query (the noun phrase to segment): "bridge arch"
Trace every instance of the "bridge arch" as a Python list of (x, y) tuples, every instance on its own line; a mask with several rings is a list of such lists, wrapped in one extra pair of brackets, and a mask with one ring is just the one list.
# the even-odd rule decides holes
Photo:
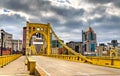
[(48, 56), (50, 56), (51, 52), (50, 44), (52, 44), (50, 42), (51, 38), (51, 34), (53, 34), (56, 39), (57, 39), (60, 44), (62, 44), (63, 47), (67, 49), (67, 51), (71, 52), (72, 54), (79, 57), (79, 59), (84, 60), (86, 62), (93, 63), (93, 61), (87, 58), (79, 53), (77, 53), (72, 49), (65, 45), (56, 34), (48, 22), (48, 24), (35, 23), (31, 23), (27, 22), (26, 26), (27, 24), (26, 28), (27, 26), (26, 31), (26, 55), (30, 55), (27, 53), (31, 52), (28, 50), (30, 49), (29, 42), (31, 36), (35, 33), (39, 31), (41, 33), (45, 36), (46, 40), (47, 47), (46, 50), (47, 53), (45, 54)]
[(47, 36), (44, 32), (40, 31), (33, 31), (33, 33), (32, 31), (29, 35), (30, 40), (31, 38), (35, 33), (39, 33), (43, 35), (47, 43)]
[(30, 53), (30, 47), (29, 43), (31, 42), (29, 42), (31, 38), (33, 35), (33, 34), (38, 33), (42, 34), (43, 35), (46, 42), (46, 46), (47, 44), (46, 49), (47, 55), (50, 55), (50, 24), (49, 23), (47, 24), (33, 23), (31, 23), (27, 22), (27, 24), (26, 29), (27, 27), (26, 32), (26, 55), (29, 55)]

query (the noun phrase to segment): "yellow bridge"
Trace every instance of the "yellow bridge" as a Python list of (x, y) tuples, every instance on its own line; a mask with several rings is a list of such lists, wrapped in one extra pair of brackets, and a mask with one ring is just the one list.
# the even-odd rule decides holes
[[(120, 68), (120, 58), (119, 58), (116, 56), (117, 54), (115, 49), (111, 49), (111, 53), (109, 57), (88, 57), (84, 56), (79, 53), (75, 52), (75, 51), (64, 44), (61, 40), (55, 33), (51, 26), (50, 27), (50, 23), (46, 24), (35, 23), (31, 23), (27, 22), (27, 26), (25, 27), (27, 27), (26, 34), (27, 32), (26, 39), (26, 55), (29, 56), (35, 55), (39, 55), (35, 49), (36, 48), (32, 48), (33, 46), (34, 45), (30, 45), (30, 41), (32, 36), (36, 33), (39, 33), (43, 35), (45, 40), (45, 41), (43, 45), (44, 46), (43, 51), (44, 51), (46, 52), (39, 54), (43, 56), (44, 56), (57, 58), (67, 60), (79, 62), (92, 64), (111, 67), (118, 68)], [(60, 54), (59, 55), (55, 54), (57, 55), (51, 53), (51, 40), (50, 42), (51, 38), (51, 34), (55, 35), (54, 36), (62, 46), (66, 49), (68, 49), (66, 50), (72, 54), (68, 55), (64, 55)], [(115, 54), (115, 57), (112, 56), (112, 54)], [(46, 47), (45, 45), (46, 43)]]
[[(31, 75), (40, 76), (69, 76), (73, 75), (84, 76), (112, 76), (110, 75), (116, 76), (120, 76), (120, 72), (119, 74), (120, 68), (120, 59), (117, 55), (116, 49), (111, 49), (110, 56), (100, 57), (91, 57), (93, 56), (88, 57), (84, 56), (81, 54), (76, 52), (72, 49), (65, 45), (61, 40), (56, 34), (52, 28), (50, 24), (51, 23), (46, 24), (36, 23), (31, 23), (27, 22), (26, 25), (26, 59), (25, 64), (27, 64), (28, 70), (29, 70)], [(58, 41), (70, 54), (66, 55), (67, 54), (52, 54), (51, 51), (52, 51), (51, 44), (51, 35), (55, 35), (54, 36)], [(38, 34), (39, 32), (42, 36), (43, 40), (43, 44), (41, 46), (41, 50), (37, 52), (35, 46), (31, 43), (32, 37), (33, 35)], [(11, 58), (6, 64), (15, 59), (19, 56), (18, 56), (15, 58)], [(3, 66), (2, 60), (0, 60), (0, 66)], [(0, 59), (3, 59), (3, 57), (0, 57)], [(86, 63), (88, 64), (83, 64)], [(100, 66), (95, 66), (98, 65)], [(113, 55), (114, 53), (114, 57)], [(74, 62), (71, 62), (72, 61)], [(116, 69), (117, 68), (119, 69)]]

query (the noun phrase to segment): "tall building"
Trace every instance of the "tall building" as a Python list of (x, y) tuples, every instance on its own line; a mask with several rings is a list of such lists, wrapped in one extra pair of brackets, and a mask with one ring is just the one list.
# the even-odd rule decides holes
[(83, 30), (82, 33), (82, 37), (83, 47), (84, 55), (95, 55), (95, 48), (97, 45), (96, 38), (96, 34), (90, 26), (85, 32)]
[(25, 51), (26, 49), (26, 27), (23, 27), (23, 41), (22, 50)]
[[(5, 32), (4, 31), (3, 42), (3, 48), (8, 48), (12, 49), (12, 34)], [(0, 47), (1, 45), (1, 37), (0, 39)], [(1, 31), (0, 33), (1, 34)], [(1, 36), (2, 35), (0, 35), (0, 36)]]
[[(2, 46), (3, 50), (2, 48), (2, 53), (3, 55), (12, 54), (14, 50), (17, 51), (17, 50), (21, 51), (22, 49), (21, 50), (22, 46), (22, 40), (13, 40), (12, 35), (13, 37), (13, 35), (5, 31), (4, 30), (3, 41), (3, 48)], [(0, 38), (0, 48), (1, 48), (1, 37)], [(1, 36), (1, 32), (0, 31), (0, 36)], [(0, 49), (0, 50), (1, 50), (1, 49)]]

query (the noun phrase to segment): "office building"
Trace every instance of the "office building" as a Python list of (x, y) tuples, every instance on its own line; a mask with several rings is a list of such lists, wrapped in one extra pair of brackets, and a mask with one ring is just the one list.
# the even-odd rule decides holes
[(66, 45), (74, 50), (78, 53), (84, 54), (83, 53), (82, 46), (82, 42), (77, 42), (71, 41), (67, 43), (66, 44)]
[(89, 56), (93, 55), (97, 55), (95, 53), (95, 49), (97, 45), (96, 36), (96, 34), (90, 26), (86, 31), (82, 31), (82, 37), (83, 47), (84, 55), (91, 55)]

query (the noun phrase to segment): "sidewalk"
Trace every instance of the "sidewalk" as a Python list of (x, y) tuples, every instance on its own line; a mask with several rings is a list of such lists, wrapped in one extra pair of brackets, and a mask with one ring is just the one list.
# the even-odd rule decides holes
[(29, 76), (29, 71), (27, 71), (27, 66), (25, 64), (25, 56), (21, 56), (20, 58), (10, 63), (2, 68), (0, 68), (0, 76), (22, 76), (20, 75), (25, 76)]

